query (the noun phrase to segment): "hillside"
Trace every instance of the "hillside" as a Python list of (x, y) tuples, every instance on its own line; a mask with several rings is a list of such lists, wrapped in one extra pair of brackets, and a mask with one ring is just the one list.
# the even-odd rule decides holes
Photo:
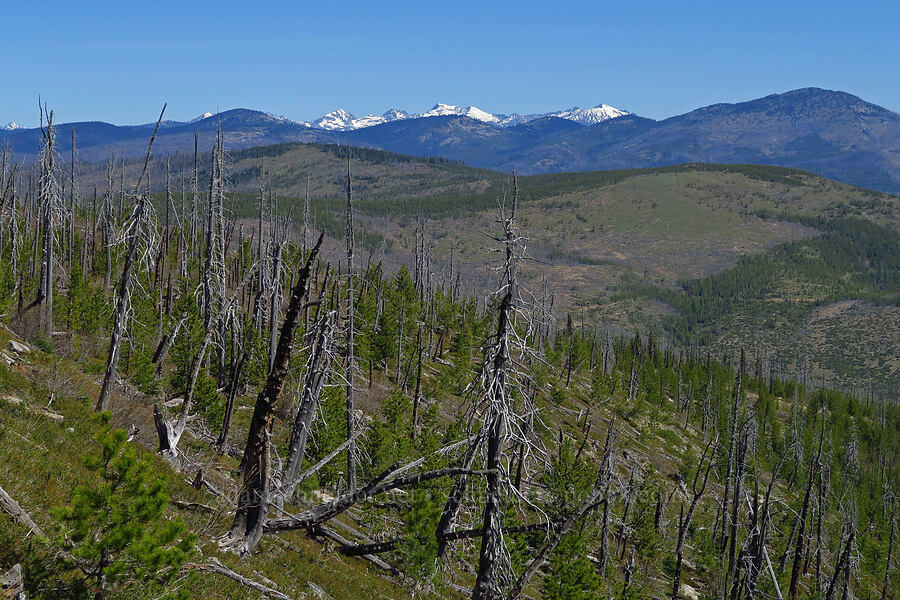
[[(784, 378), (765, 349), (731, 353), (722, 362), (703, 352), (659, 345), (652, 336), (614, 336), (596, 322), (554, 321), (545, 301), (535, 306), (509, 266), (529, 269), (521, 236), (541, 229), (534, 212), (544, 200), (539, 178), (520, 180), (522, 206), (500, 224), (483, 220), (509, 258), (494, 261), (494, 301), (442, 283), (436, 262), (386, 273), (379, 264), (360, 262), (353, 278), (334, 277), (340, 254), (317, 263), (315, 253), (278, 237), (258, 256), (252, 244), (225, 246), (215, 241), (231, 224), (216, 225), (225, 198), (213, 184), (211, 227), (200, 226), (196, 243), (187, 229), (166, 230), (139, 216), (153, 207), (147, 195), (128, 195), (124, 223), (149, 233), (104, 246), (99, 232), (75, 239), (47, 322), (49, 295), (23, 305), (41, 285), (22, 268), (32, 249), (6, 241), (0, 292), (7, 324), (0, 328), (0, 485), (40, 527), (0, 518), (0, 561), (22, 564), (29, 598), (155, 598), (178, 595), (195, 598), (459, 598), (483, 584), (496, 597), (719, 597), (729, 590), (797, 598), (842, 587), (859, 597), (896, 589), (900, 572), (890, 560), (898, 479), (900, 413), (892, 403), (862, 399)], [(640, 185), (644, 177), (688, 178), (696, 189), (704, 177), (725, 173), (746, 185), (766, 183), (752, 167), (714, 171), (683, 168), (660, 174), (588, 174), (580, 184)], [(132, 289), (120, 362), (113, 363), (117, 298)], [(248, 504), (265, 507), (258, 538), (242, 528)], [(131, 288), (126, 273), (130, 246), (160, 262), (137, 261)], [(13, 213), (14, 226), (29, 243), (38, 244), (37, 229)], [(82, 210), (75, 230), (91, 232), (89, 210)], [(117, 285), (103, 287), (107, 256)], [(305, 473), (301, 482), (290, 466), (298, 456)], [(130, 453), (145, 457), (144, 467), (128, 466)], [(254, 255), (269, 275), (254, 278)], [(265, 216), (263, 226), (278, 233), (278, 222)], [(214, 283), (223, 268), (224, 291)]]
[[(540, 262), (523, 268), (524, 282), (537, 296), (555, 290), (555, 309), (627, 331), (652, 331), (681, 345), (699, 344), (717, 351), (762, 345), (787, 372), (799, 377), (802, 369), (818, 380), (887, 394), (900, 376), (895, 358), (900, 354), (900, 341), (894, 328), (897, 300), (895, 251), (900, 220), (897, 197), (840, 184), (802, 171), (747, 165), (687, 165), (655, 169), (545, 175), (520, 177), (522, 222), (528, 226), (528, 253)], [(368, 253), (396, 269), (401, 263), (413, 268), (417, 217), (422, 217), (434, 267), (446, 283), (451, 262), (464, 290), (481, 289), (492, 281), (490, 242), (482, 232), (491, 231), (498, 199), (510, 194), (509, 176), (441, 160), (413, 158), (380, 151), (354, 149), (352, 167), (359, 242)], [(237, 190), (233, 211), (246, 220), (248, 236), (258, 212), (258, 190), (264, 168), (281, 210), (300, 219), (308, 175), (313, 220), (333, 237), (331, 252), (341, 251), (347, 149), (334, 146), (285, 145), (234, 151), (229, 176)], [(706, 289), (727, 271), (740, 282), (756, 286), (751, 292), (728, 296), (728, 308), (712, 314), (695, 314), (691, 302), (672, 294), (689, 281), (688, 289)], [(797, 273), (796, 257), (819, 251), (809, 245), (849, 238), (838, 231), (823, 239), (831, 224), (850, 218), (866, 219), (862, 235), (850, 232), (849, 245), (836, 244), (846, 257), (824, 256), (833, 265), (810, 261)], [(741, 257), (775, 261), (761, 283), (758, 266), (740, 264)], [(886, 278), (868, 276), (870, 251), (888, 261), (880, 264)], [(105, 175), (105, 166), (84, 168), (86, 181)], [(165, 176), (159, 160), (152, 175), (158, 189)], [(174, 203), (180, 205), (180, 179), (176, 176)], [(845, 278), (859, 275), (865, 280), (848, 286)], [(127, 170), (137, 176), (137, 164)], [(880, 247), (866, 247), (867, 239)]]

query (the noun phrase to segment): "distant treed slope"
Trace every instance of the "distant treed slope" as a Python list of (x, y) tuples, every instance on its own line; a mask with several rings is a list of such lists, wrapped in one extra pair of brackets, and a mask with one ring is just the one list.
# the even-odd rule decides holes
[[(209, 150), (220, 123), (228, 149), (289, 142), (347, 143), (421, 156), (437, 156), (462, 161), (469, 165), (505, 171), (515, 169), (524, 174), (645, 167), (695, 162), (714, 163), (756, 163), (800, 168), (855, 185), (892, 192), (900, 192), (900, 115), (849, 94), (815, 88), (807, 88), (736, 104), (717, 104), (657, 122), (629, 114), (588, 127), (564, 119), (549, 117), (506, 128), (461, 116), (444, 116), (395, 121), (344, 133), (315, 129), (253, 110), (237, 109), (190, 124), (174, 124), (161, 130), (154, 150), (162, 153), (192, 150), (194, 130), (199, 131), (201, 149)], [(147, 130), (144, 126), (118, 127), (102, 123), (81, 123), (59, 126), (59, 149), (67, 153), (71, 130), (75, 128), (84, 160), (101, 160), (112, 154), (132, 156), (143, 152)], [(37, 153), (39, 130), (0, 131), (0, 143), (7, 143), (19, 156), (32, 157)]]
[(900, 233), (862, 219), (844, 218), (809, 223), (824, 233), (815, 237), (782, 244), (765, 254), (743, 256), (736, 267), (709, 277), (685, 282), (681, 290), (654, 288), (634, 282), (630, 289), (664, 301), (678, 311), (663, 322), (679, 344), (688, 345), (695, 343), (733, 351), (750, 343), (773, 351), (783, 364), (790, 364), (799, 372), (807, 356), (811, 358), (821, 376), (832, 383), (861, 385), (883, 394), (898, 381), (900, 366), (896, 359), (900, 350), (900, 329), (896, 326), (900, 312)]

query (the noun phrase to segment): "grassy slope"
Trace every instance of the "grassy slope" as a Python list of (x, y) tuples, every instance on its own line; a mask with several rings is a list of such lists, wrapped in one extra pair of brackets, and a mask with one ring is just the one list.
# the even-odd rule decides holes
[[(83, 459), (97, 451), (90, 439), (97, 428), (91, 407), (99, 389), (93, 358), (81, 356), (75, 361), (35, 350), (24, 362), (12, 366), (0, 365), (0, 481), (5, 490), (25, 508), (48, 535), (58, 534), (48, 511), (67, 502), (75, 486), (88, 482), (91, 473), (84, 468)], [(219, 550), (215, 539), (228, 531), (233, 507), (205, 491), (194, 490), (189, 481), (199, 466), (218, 489), (230, 491), (231, 475), (238, 467), (234, 459), (217, 457), (207, 446), (189, 438), (185, 440), (186, 456), (177, 470), (156, 456), (155, 467), (168, 476), (167, 492), (173, 501), (213, 506), (214, 511), (180, 508), (171, 502), (166, 515), (182, 518), (199, 537), (195, 562), (204, 562), (214, 557), (246, 577), (270, 584), (297, 599), (311, 593), (310, 581), (336, 599), (408, 599), (410, 593), (364, 560), (340, 556), (299, 533), (284, 535), (282, 540), (266, 536), (255, 554), (243, 562), (237, 557)], [(151, 398), (127, 392), (117, 400), (113, 413), (113, 425), (124, 429), (134, 422), (140, 429), (137, 440), (146, 451), (155, 450), (155, 436), (151, 415)], [(217, 574), (203, 573), (181, 583), (189, 588), (191, 598), (239, 600), (257, 598), (261, 595)], [(0, 520), (0, 566), (22, 560), (23, 554), (40, 555), (41, 543), (26, 538), (24, 529), (14, 525), (4, 515)], [(47, 583), (47, 563), (37, 561), (25, 564), (25, 581)], [(52, 409), (66, 418), (60, 423), (33, 412), (32, 407), (44, 408), (51, 392), (55, 393)], [(12, 335), (6, 328), (0, 328), (0, 347), (5, 348)], [(22, 404), (11, 402), (10, 398), (22, 400)]]

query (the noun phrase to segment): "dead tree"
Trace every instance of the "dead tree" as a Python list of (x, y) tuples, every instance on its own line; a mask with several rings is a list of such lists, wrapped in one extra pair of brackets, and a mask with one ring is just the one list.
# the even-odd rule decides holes
[(310, 279), (311, 270), (323, 241), (324, 234), (320, 234), (318, 241), (312, 249), (293, 289), (281, 330), (274, 363), (266, 382), (257, 399), (252, 417), (244, 454), (242, 473), (242, 483), (238, 498), (238, 503), (228, 542), (237, 553), (244, 555), (252, 551), (261, 537), (268, 512), (271, 491), (270, 434), (274, 419), (276, 406), (283, 387), (294, 344), (294, 339)]
[(843, 535), (842, 540), (844, 548), (842, 552), (836, 553), (837, 561), (834, 566), (833, 574), (825, 593), (824, 600), (832, 600), (837, 585), (838, 579), (843, 572), (845, 576), (845, 589), (849, 578), (851, 555), (853, 551), (856, 531), (851, 519), (848, 527), (849, 531), (845, 540)]
[(881, 600), (886, 600), (887, 596), (891, 569), (891, 564), (894, 540), (895, 526), (896, 506), (894, 506), (891, 515), (889, 540), (887, 554), (885, 564), (885, 575), (882, 589)]
[(738, 437), (738, 414), (741, 401), (741, 389), (746, 363), (743, 347), (741, 351), (739, 368), (736, 375), (730, 413), (730, 420), (729, 443), (723, 494), (721, 508), (722, 517), (719, 542), (720, 549), (724, 552), (728, 546), (726, 519), (728, 511), (734, 464), (734, 459), (737, 447)]
[(156, 364), (156, 373), (159, 377), (162, 373), (164, 362), (175, 341), (182, 326), (187, 318), (187, 314), (182, 314), (170, 333), (164, 336), (160, 342), (159, 347), (153, 358), (153, 363)]
[(280, 505), (285, 501), (290, 501), (297, 486), (308, 437), (314, 417), (318, 410), (320, 394), (330, 373), (333, 356), (334, 331), (336, 315), (332, 312), (324, 312), (315, 327), (315, 337), (306, 366), (299, 402), (288, 447), (290, 451), (283, 472), (277, 476), (277, 496), (276, 503)]
[(558, 546), (562, 539), (578, 521), (599, 505), (601, 496), (607, 501), (609, 497), (611, 480), (611, 469), (614, 464), (613, 454), (616, 435), (614, 427), (615, 419), (613, 418), (610, 422), (600, 469), (592, 492), (575, 511), (570, 514), (555, 530), (553, 535), (532, 560), (512, 587), (506, 600), (516, 600), (522, 593), (524, 587), (530, 579), (544, 564), (552, 551)]
[(102, 209), (101, 211), (103, 223), (103, 241), (105, 253), (104, 291), (108, 290), (111, 284), (113, 232), (113, 190), (114, 168), (114, 161), (110, 158), (107, 162), (107, 189), (104, 196)]
[[(768, 527), (771, 520), (770, 513), (771, 497), (775, 482), (790, 449), (788, 448), (781, 456), (778, 462), (773, 469), (763, 502), (762, 507), (759, 507), (758, 498), (758, 477), (752, 501), (746, 499), (750, 509), (751, 515), (748, 538), (745, 544), (745, 549), (742, 553), (747, 566), (742, 588), (748, 600), (755, 598), (758, 593), (758, 579), (763, 570), (763, 561), (769, 563), (766, 548), (768, 533)], [(735, 586), (732, 591), (732, 597), (736, 597), (741, 590)], [(777, 579), (773, 577), (773, 583), (777, 589), (778, 584)]]
[(520, 338), (514, 321), (518, 306), (522, 305), (516, 270), (517, 262), (524, 253), (524, 240), (515, 228), (515, 217), (518, 200), (517, 180), (514, 173), (512, 206), (508, 212), (501, 206), (500, 219), (503, 235), (495, 240), (501, 243), (505, 257), (499, 293), (502, 297), (498, 311), (497, 329), (479, 374), (469, 392), (474, 399), (470, 411), (470, 422), (474, 422), (477, 416), (484, 438), (482, 459), (487, 468), (486, 493), (483, 510), (482, 531), (477, 574), (472, 596), (474, 600), (491, 600), (499, 598), (509, 573), (509, 559), (503, 536), (502, 522), (504, 500), (509, 493), (517, 493), (508, 476), (506, 449), (523, 444), (527, 454), (541, 453), (532, 438), (535, 414), (529, 395), (522, 393), (522, 402), (517, 402), (512, 395), (513, 388), (520, 387), (520, 376), (513, 351), (523, 354), (526, 345)]
[(53, 293), (55, 257), (55, 226), (61, 210), (57, 176), (55, 140), (56, 136), (53, 125), (54, 111), (49, 111), (47, 118), (47, 128), (43, 127), (44, 111), (42, 107), (41, 114), (42, 147), (40, 157), (39, 202), (41, 213), (41, 227), (42, 233), (40, 283), (36, 302), (39, 306), (40, 323), (41, 329), (48, 338), (52, 334), (53, 322)]
[(228, 386), (228, 390), (225, 411), (221, 428), (215, 444), (216, 450), (220, 455), (224, 453), (233, 418), (234, 405), (241, 386), (240, 382), (247, 356), (247, 351), (244, 344), (244, 328), (240, 320), (236, 320), (236, 334), (233, 343), (233, 350), (235, 357)]
[(741, 425), (735, 458), (734, 479), (734, 501), (731, 509), (728, 554), (728, 568), (726, 582), (738, 579), (740, 568), (736, 561), (738, 529), (740, 517), (740, 505), (742, 501), (742, 488), (746, 469), (747, 455), (755, 445), (757, 433), (755, 414), (751, 414)]
[[(706, 489), (710, 473), (714, 464), (714, 460), (718, 447), (718, 437), (708, 443), (700, 459), (691, 487), (691, 500), (686, 516), (679, 516), (679, 527), (675, 553), (676, 563), (673, 577), (672, 598), (677, 600), (680, 584), (680, 578), (683, 560), (683, 552), (685, 540), (696, 508)], [(702, 465), (707, 462), (705, 470)], [(702, 471), (702, 481), (699, 479)]]
[[(806, 490), (797, 519), (795, 523), (798, 531), (796, 541), (788, 595), (791, 599), (796, 597), (797, 589), (803, 556), (803, 552), (808, 514), (813, 481), (815, 481), (815, 465), (820, 464), (824, 438), (824, 425), (820, 437), (816, 456), (811, 458), (808, 469)], [(823, 402), (822, 411), (822, 420), (826, 419), (825, 406)]]
[[(95, 407), (97, 411), (105, 410), (118, 374), (118, 365), (122, 342), (124, 338), (131, 307), (131, 298), (133, 283), (133, 270), (136, 259), (144, 258), (148, 272), (155, 255), (155, 248), (158, 242), (155, 221), (155, 214), (149, 194), (140, 192), (142, 181), (148, 169), (153, 144), (165, 111), (166, 105), (164, 105), (150, 141), (143, 169), (135, 188), (136, 205), (131, 216), (123, 226), (122, 239), (128, 246), (119, 287), (109, 348), (107, 366), (100, 394)], [(142, 257), (138, 257), (138, 250), (142, 244), (144, 249)]]
[[(352, 184), (350, 167), (351, 151), (348, 143), (346, 206), (346, 227), (347, 261), (348, 269), (346, 339), (347, 348), (346, 375), (346, 423), (348, 439), (353, 439), (353, 435), (356, 428), (355, 419), (354, 394), (355, 357), (354, 338), (354, 282), (353, 278), (354, 240), (352, 198)], [(348, 490), (353, 491), (357, 485), (356, 462), (357, 449), (354, 442), (350, 443), (347, 454)], [(398, 363), (398, 377), (400, 368)]]
[(218, 330), (220, 324), (229, 319), (233, 314), (234, 305), (237, 298), (253, 273), (252, 267), (245, 274), (244, 278), (209, 324), (197, 352), (192, 360), (181, 410), (178, 420), (174, 424), (165, 420), (159, 410), (158, 406), (154, 404), (154, 419), (159, 439), (159, 452), (173, 456), (177, 456), (177, 446), (185, 430), (192, 405), (194, 392), (206, 351)]

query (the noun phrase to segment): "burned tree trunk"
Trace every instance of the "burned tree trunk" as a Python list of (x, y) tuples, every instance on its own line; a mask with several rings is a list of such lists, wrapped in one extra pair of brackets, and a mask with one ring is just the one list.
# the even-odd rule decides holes
[[(146, 236), (152, 236), (155, 232), (153, 226), (148, 226), (152, 221), (153, 208), (149, 195), (140, 193), (140, 187), (148, 168), (153, 144), (166, 108), (164, 104), (149, 144), (143, 170), (135, 187), (135, 194), (137, 198), (137, 205), (131, 217), (123, 229), (126, 239), (130, 238), (120, 283), (109, 347), (107, 366), (100, 394), (95, 407), (97, 411), (105, 410), (118, 374), (118, 365), (122, 342), (124, 338), (130, 309), (132, 284), (132, 273), (140, 241)], [(146, 255), (149, 259), (153, 256), (151, 239), (144, 239), (148, 247)]]
[(524, 587), (532, 576), (543, 566), (550, 554), (559, 544), (564, 536), (570, 531), (577, 521), (586, 515), (598, 505), (601, 496), (606, 496), (608, 500), (611, 478), (610, 468), (614, 463), (612, 456), (615, 440), (614, 419), (612, 419), (608, 429), (605, 449), (601, 463), (601, 467), (592, 492), (584, 502), (560, 524), (551, 538), (539, 552), (518, 579), (507, 596), (507, 600), (516, 600), (522, 593)]
[(517, 182), (514, 174), (512, 208), (508, 216), (501, 211), (500, 221), (504, 229), (502, 241), (505, 252), (504, 278), (501, 288), (504, 292), (498, 312), (498, 321), (494, 344), (490, 350), (482, 376), (484, 411), (484, 425), (486, 432), (486, 448), (485, 463), (488, 470), (486, 496), (484, 506), (481, 542), (476, 580), (472, 594), (473, 600), (493, 600), (501, 595), (500, 575), (503, 569), (504, 551), (502, 533), (502, 520), (504, 485), (510, 483), (504, 480), (502, 465), (504, 443), (513, 432), (509, 430), (512, 420), (517, 418), (511, 404), (510, 389), (511, 349), (510, 338), (515, 334), (513, 321), (514, 305), (518, 293), (516, 267), (516, 247), (522, 242), (515, 231), (515, 215), (518, 201)]
[[(346, 214), (347, 263), (348, 267), (346, 341), (347, 345), (346, 400), (346, 423), (348, 440), (352, 440), (356, 429), (355, 418), (354, 393), (355, 358), (354, 337), (354, 272), (354, 240), (352, 198), (352, 184), (350, 167), (351, 151), (348, 143)], [(348, 490), (353, 491), (357, 486), (356, 457), (357, 452), (355, 442), (351, 441), (347, 454)]]
[(159, 451), (177, 457), (177, 447), (186, 427), (192, 404), (194, 392), (206, 351), (218, 329), (219, 325), (231, 315), (233, 305), (254, 271), (251, 267), (245, 274), (243, 279), (234, 291), (232, 295), (209, 323), (199, 348), (191, 363), (184, 399), (179, 417), (175, 424), (165, 421), (155, 405), (154, 410), (154, 418), (159, 436)]
[(49, 111), (46, 130), (42, 125), (43, 145), (40, 158), (39, 202), (41, 213), (42, 246), (41, 255), (40, 283), (36, 302), (39, 304), (40, 325), (43, 332), (48, 338), (52, 334), (53, 322), (53, 292), (55, 253), (55, 229), (59, 200), (56, 176), (55, 155), (55, 132), (53, 126), (53, 111)]
[(293, 289), (281, 330), (274, 363), (266, 382), (257, 399), (252, 417), (244, 454), (242, 483), (238, 498), (238, 505), (229, 536), (236, 552), (243, 555), (252, 551), (261, 537), (267, 516), (270, 499), (270, 434), (277, 402), (283, 388), (289, 362), (293, 349), (295, 333), (301, 316), (303, 299), (306, 295), (312, 266), (316, 259), (324, 237), (321, 233), (318, 240), (312, 249)]
[(741, 389), (745, 368), (745, 352), (741, 348), (740, 363), (735, 382), (735, 387), (732, 402), (730, 418), (729, 446), (728, 450), (724, 488), (721, 507), (722, 515), (719, 544), (723, 553), (728, 545), (726, 517), (728, 510), (731, 486), (734, 467), (734, 459), (736, 450), (738, 429), (738, 414), (741, 396)]
[(305, 453), (306, 445), (313, 419), (318, 409), (320, 395), (331, 368), (335, 313), (325, 312), (316, 326), (316, 336), (307, 362), (300, 400), (289, 443), (289, 454), (284, 470), (280, 475), (278, 498), (279, 503), (290, 500), (294, 494)]
[(882, 589), (881, 600), (886, 600), (888, 591), (891, 568), (891, 564), (894, 540), (895, 526), (895, 513), (892, 512), (888, 547), (886, 559), (885, 574), (884, 581)]
[[(796, 526), (798, 530), (788, 594), (790, 598), (796, 597), (802, 560), (808, 514), (813, 481), (815, 480), (814, 471), (815, 465), (821, 461), (821, 456), (824, 438), (821, 434), (816, 457), (810, 460), (807, 478), (807, 484), (805, 493), (800, 512), (797, 518)], [(824, 404), (822, 410), (822, 420), (826, 417)]]
[[(698, 465), (692, 485), (692, 499), (686, 516), (679, 519), (679, 529), (675, 552), (676, 563), (673, 577), (672, 598), (677, 600), (680, 584), (680, 577), (682, 568), (684, 543), (696, 508), (706, 489), (710, 473), (714, 464), (714, 459), (718, 446), (718, 437), (714, 440), (708, 443)], [(702, 482), (698, 484), (701, 472), (703, 472)], [(703, 462), (708, 461), (704, 472)]]

